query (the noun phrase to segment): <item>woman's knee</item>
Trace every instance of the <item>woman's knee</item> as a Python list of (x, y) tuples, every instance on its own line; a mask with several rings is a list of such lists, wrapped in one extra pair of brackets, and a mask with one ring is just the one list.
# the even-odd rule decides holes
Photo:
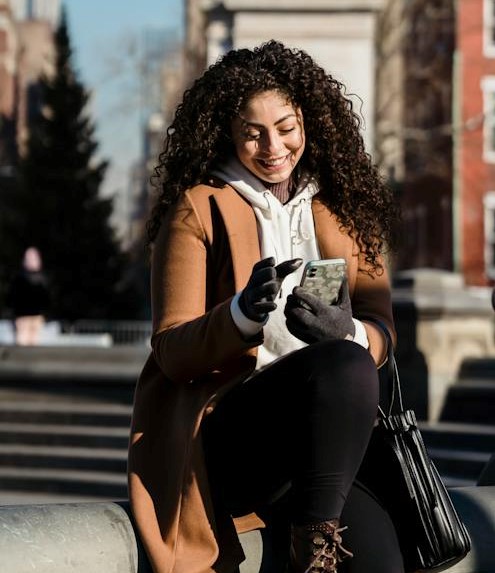
[(311, 346), (314, 353), (312, 369), (320, 369), (325, 373), (331, 372), (334, 378), (340, 376), (343, 380), (367, 378), (377, 378), (377, 369), (373, 359), (367, 349), (354, 342), (345, 340), (330, 340), (318, 343)]
[(358, 396), (363, 400), (367, 395), (373, 402), (378, 400), (378, 376), (377, 367), (367, 349), (351, 341), (339, 340), (337, 341), (325, 341), (312, 345), (313, 356), (312, 363), (308, 365), (308, 372), (311, 372), (310, 383), (314, 385), (313, 390), (320, 395), (327, 394), (329, 399), (334, 399), (336, 394), (348, 395), (349, 397)]

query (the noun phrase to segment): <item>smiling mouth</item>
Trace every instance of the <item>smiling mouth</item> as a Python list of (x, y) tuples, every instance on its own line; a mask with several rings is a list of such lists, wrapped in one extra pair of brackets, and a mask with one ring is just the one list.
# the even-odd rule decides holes
[(270, 160), (258, 159), (257, 161), (263, 165), (263, 166), (270, 167), (278, 167), (284, 164), (287, 159), (288, 156), (283, 156), (285, 157)]

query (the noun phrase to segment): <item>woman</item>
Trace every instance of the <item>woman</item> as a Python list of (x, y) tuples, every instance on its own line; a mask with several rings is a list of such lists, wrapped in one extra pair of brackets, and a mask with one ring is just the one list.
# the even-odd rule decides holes
[(39, 342), (50, 300), (47, 280), (43, 270), (43, 265), (40, 251), (35, 247), (29, 247), (24, 252), (21, 269), (13, 278), (7, 298), (7, 304), (11, 307), (14, 317), (15, 339), (16, 344), (26, 346), (37, 345)]
[[(385, 336), (372, 320), (382, 321), (394, 336), (389, 281), (381, 250), (391, 241), (394, 221), (392, 198), (365, 152), (356, 114), (342, 92), (342, 85), (322, 70), (307, 54), (272, 41), (253, 50), (231, 51), (206, 71), (183, 96), (160, 157), (161, 192), (148, 226), (153, 249), (152, 272), (153, 333), (152, 350), (136, 389), (129, 460), (129, 496), (138, 528), (155, 572), (233, 572), (243, 557), (236, 533), (261, 527), (281, 498), (288, 504), (291, 527), (289, 571), (296, 573), (340, 570), (401, 573), (402, 564), (391, 522), (371, 495), (354, 484), (376, 417), (378, 398), (377, 366), (385, 359)], [(344, 257), (348, 271), (336, 304), (330, 306), (299, 285), (305, 262)]]

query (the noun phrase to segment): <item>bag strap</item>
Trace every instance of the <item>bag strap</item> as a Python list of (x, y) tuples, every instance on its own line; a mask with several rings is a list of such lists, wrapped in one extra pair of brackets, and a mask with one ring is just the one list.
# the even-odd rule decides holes
[(383, 418), (390, 416), (394, 411), (394, 407), (397, 403), (400, 412), (404, 410), (399, 376), (397, 364), (395, 358), (393, 344), (389, 330), (383, 321), (374, 317), (364, 316), (360, 316), (359, 319), (373, 323), (377, 325), (383, 333), (386, 339), (387, 349), (387, 357), (386, 361), (387, 373), (388, 405), (388, 411), (386, 414), (381, 405), (378, 406), (379, 415)]

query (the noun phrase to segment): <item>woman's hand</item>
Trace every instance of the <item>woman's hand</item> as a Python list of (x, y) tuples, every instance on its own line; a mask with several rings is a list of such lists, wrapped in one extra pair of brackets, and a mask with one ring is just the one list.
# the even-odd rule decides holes
[(284, 278), (289, 274), (295, 271), (302, 263), (302, 259), (294, 259), (283, 262), (276, 266), (274, 257), (269, 257), (258, 262), (254, 265), (251, 276), (239, 299), (239, 306), (243, 314), (252, 321), (263, 322), (266, 318), (267, 313), (271, 312), (276, 309), (277, 305), (274, 301), (280, 290)]
[(342, 339), (353, 340), (355, 333), (355, 327), (352, 317), (352, 311), (347, 280), (346, 278), (342, 284), (337, 302), (333, 306), (323, 302), (316, 296), (310, 293), (302, 287), (295, 287), (292, 294), (288, 296), (285, 309), (286, 323), (288, 330), (297, 338), (309, 344), (326, 339)]

